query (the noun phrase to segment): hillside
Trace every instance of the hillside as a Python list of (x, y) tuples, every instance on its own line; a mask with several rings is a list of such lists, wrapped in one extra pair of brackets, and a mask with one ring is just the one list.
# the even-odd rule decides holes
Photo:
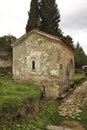
[(12, 52), (11, 43), (15, 41), (16, 39), (17, 38), (11, 35), (6, 36), (0, 37), (0, 75), (12, 73), (11, 72), (12, 58)]
[(41, 92), (38, 86), (32, 84), (26, 83), (16, 83), (12, 82), (12, 77), (10, 76), (3, 76), (5, 77), (0, 77), (0, 126), (2, 126), (7, 123), (9, 123), (9, 121), (15, 122), (15, 123), (24, 118), (25, 120), (27, 116), (28, 117), (32, 114), (37, 113), (38, 109), (38, 104), (39, 98), (41, 94)]

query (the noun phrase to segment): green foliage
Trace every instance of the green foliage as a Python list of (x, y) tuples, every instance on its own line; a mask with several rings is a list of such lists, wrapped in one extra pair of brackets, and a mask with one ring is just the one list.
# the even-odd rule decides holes
[(79, 113), (79, 117), (81, 120), (80, 121), (83, 125), (84, 128), (87, 129), (87, 108), (84, 108), (80, 114)]
[(54, 35), (61, 36), (62, 36), (62, 32), (60, 28), (59, 29), (60, 16), (58, 8), (57, 10), (57, 5), (55, 4), (55, 0), (40, 0), (42, 1), (35, 0), (31, 0), (30, 12), (28, 12), (29, 17), (26, 27), (26, 33), (35, 28), (38, 29), (42, 30), (43, 31)]
[[(57, 101), (51, 101), (43, 100), (40, 105), (40, 110), (38, 114), (33, 117), (29, 119), (30, 118), (24, 119), (20, 122), (17, 124), (16, 124), (12, 122), (11, 121), (11, 125), (9, 122), (7, 129), (8, 127), (8, 130), (10, 130), (10, 128), (15, 128), (15, 130), (22, 130), (20, 129), (27, 130), (36, 130), (38, 128), (42, 128), (40, 129), (45, 130), (47, 125), (49, 124), (58, 125), (64, 120), (64, 117), (60, 116), (58, 112), (58, 108), (59, 104)], [(6, 127), (5, 125), (4, 127)]]
[(61, 36), (62, 36), (62, 32), (59, 27), (60, 18), (60, 14), (56, 4), (55, 1), (56, 0), (41, 0), (41, 13), (42, 23), (41, 30), (54, 35)]
[(75, 51), (75, 67), (78, 68), (83, 68), (81, 67), (87, 64), (87, 57), (83, 49), (80, 45), (81, 44), (77, 43)]
[[(38, 114), (30, 118), (26, 118), (22, 119), (18, 122), (10, 121), (7, 122), (9, 123), (1, 124), (0, 122), (0, 128), (3, 130), (7, 130), (5, 129), (10, 130), (37, 130), (35, 129), (39, 128), (43, 130), (46, 130), (46, 126), (50, 124), (55, 125), (60, 125), (62, 121), (66, 120), (66, 117), (60, 116), (58, 110), (59, 112), (58, 106), (59, 108), (59, 103), (58, 101), (50, 100), (45, 100), (45, 99), (40, 102), (40, 106)], [(18, 97), (18, 93), (19, 93), (19, 96), (21, 100), (20, 100), (21, 102), (17, 104), (19, 104), (24, 100), (22, 100), (24, 95), (24, 97), (28, 96), (22, 93), (26, 93), (30, 89), (27, 88), (27, 84), (24, 85), (26, 89), (26, 91), (26, 92), (25, 91), (25, 89), (23, 87), (21, 88), (17, 86), (17, 88), (16, 85), (19, 85), (15, 83), (15, 87), (12, 86), (13, 91), (13, 95), (17, 95), (17, 97)], [(81, 113), (77, 116), (79, 117), (76, 116), (75, 120), (79, 120), (77, 119), (80, 118), (79, 122), (81, 122), (83, 126), (87, 129), (87, 109), (83, 109)], [(3, 83), (3, 80), (6, 81), (7, 84), (10, 84), (11, 82), (11, 77), (7, 77), (7, 76), (5, 77), (0, 79), (0, 83), (2, 83), (4, 88), (5, 86), (5, 84), (4, 84)], [(6, 93), (8, 93), (8, 95), (11, 95), (12, 94), (6, 91), (5, 93), (5, 91), (3, 92), (7, 95)], [(18, 92), (17, 94), (15, 93), (13, 88), (16, 88), (16, 92), (17, 90)], [(33, 95), (31, 93), (32, 90), (29, 91), (29, 95)], [(35, 88), (35, 91), (33, 89), (34, 93), (36, 93), (37, 90)], [(14, 107), (11, 109), (14, 109), (16, 103), (14, 103)], [(81, 77), (81, 75), (78, 75), (78, 77)], [(20, 109), (20, 104), (18, 108)], [(26, 101), (26, 98), (23, 99)], [(11, 102), (11, 105), (13, 102), (15, 101)], [(34, 95), (36, 95), (37, 98), (37, 94)], [(70, 120), (72, 120), (71, 117)], [(20, 83), (19, 86), (21, 85)], [(2, 85), (1, 84), (0, 86), (2, 86)], [(8, 96), (10, 97), (12, 96)], [(2, 94), (3, 96), (3, 93)], [(69, 118), (68, 119), (69, 121)]]
[(81, 79), (85, 78), (85, 74), (81, 73), (83, 74), (75, 74), (74, 76), (74, 80), (76, 81), (83, 80)]
[(26, 99), (26, 102), (29, 98), (29, 101), (34, 100), (40, 96), (40, 92), (39, 88), (35, 85), (34, 85), (27, 83), (13, 83), (10, 78), (6, 77), (2, 77), (1, 79), (0, 77), (0, 113), (2, 112), (4, 113), (13, 111), (14, 113), (14, 109), (16, 112), (19, 108), (20, 111), (20, 108), (25, 101)]
[(80, 74), (75, 74), (74, 77), (74, 83), (78, 85), (83, 83), (84, 82), (86, 78), (84, 73), (78, 73)]
[(82, 68), (75, 68), (75, 74), (82, 74), (83, 72)]
[(60, 116), (58, 110), (59, 103), (56, 101), (51, 101), (43, 100), (40, 105), (40, 111), (37, 115), (30, 119), (29, 124), (30, 124), (30, 128), (34, 127), (33, 128), (32, 130), (36, 130), (36, 128), (40, 128), (44, 130), (47, 125), (49, 124), (58, 125), (63, 121), (64, 117)]
[(15, 41), (16, 39), (17, 38), (11, 35), (9, 35), (7, 36), (0, 37), (0, 51), (3, 51), (8, 52), (9, 55), (12, 55), (12, 52), (11, 43)]
[(26, 33), (27, 33), (33, 29), (36, 28), (36, 29), (39, 28), (40, 24), (40, 12), (38, 0), (32, 0), (31, 3), (30, 8), (30, 12), (28, 12), (29, 19), (28, 19), (26, 27)]
[[(24, 101), (27, 105), (28, 102), (27, 101), (29, 98), (31, 102), (40, 96), (40, 91), (38, 87), (34, 85), (26, 83), (13, 83), (11, 79), (11, 76), (5, 76), (0, 78), (0, 113), (0, 120), (2, 115), (4, 117), (4, 121), (3, 125), (0, 121), (0, 129), (5, 130), (37, 130), (35, 129), (39, 128), (43, 130), (46, 130), (46, 126), (50, 124), (55, 125), (60, 125), (63, 120), (66, 120), (66, 117), (60, 116), (58, 110), (59, 112), (59, 102), (55, 100), (45, 100), (45, 99), (40, 102), (39, 106), (39, 111), (36, 115), (32, 117), (22, 118), (18, 121), (16, 122), (12, 120), (10, 120), (9, 116), (14, 116), (17, 111), (22, 113), (24, 111), (20, 111), (23, 110), (20, 108), (24, 106), (23, 105)], [(81, 120), (80, 121), (86, 129), (87, 127), (87, 109), (83, 109), (81, 113), (78, 116)], [(75, 76), (76, 80), (78, 76), (78, 79), (83, 78), (81, 77), (85, 75), (77, 75)], [(8, 120), (5, 119), (5, 116), (8, 116)], [(77, 120), (77, 116), (76, 118), (75, 120)]]
[(71, 36), (67, 35), (68, 36), (63, 36), (64, 39), (68, 42), (71, 47), (74, 47), (73, 40)]

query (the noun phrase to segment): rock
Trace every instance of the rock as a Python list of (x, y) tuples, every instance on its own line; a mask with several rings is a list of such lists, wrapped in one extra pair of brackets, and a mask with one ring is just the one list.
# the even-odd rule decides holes
[(50, 125), (48, 125), (47, 128), (49, 130), (73, 130), (71, 129), (62, 127)]
[(40, 129), (35, 129), (38, 130), (42, 130)]
[(67, 116), (71, 116), (69, 117), (75, 118), (76, 115), (77, 117), (82, 110), (80, 109), (85, 106), (83, 105), (86, 105), (87, 103), (87, 81), (85, 81), (82, 85), (78, 86), (72, 93), (65, 98), (64, 98), (62, 103), (61, 104), (59, 108), (59, 111), (60, 115)]

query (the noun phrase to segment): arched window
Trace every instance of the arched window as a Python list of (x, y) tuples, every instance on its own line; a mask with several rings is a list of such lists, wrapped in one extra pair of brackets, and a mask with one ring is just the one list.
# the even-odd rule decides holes
[(35, 61), (32, 61), (32, 70), (35, 70)]

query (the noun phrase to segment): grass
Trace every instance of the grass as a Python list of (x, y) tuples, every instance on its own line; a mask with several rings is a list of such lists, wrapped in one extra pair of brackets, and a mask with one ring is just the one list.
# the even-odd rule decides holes
[(79, 117), (81, 120), (80, 121), (83, 125), (83, 127), (87, 130), (87, 108), (84, 108), (80, 114), (79, 113)]
[[(40, 97), (40, 92), (41, 94), (39, 87), (35, 85), (27, 83), (16, 83), (12, 82), (11, 77), (7, 76), (3, 76), (5, 77), (0, 77), (0, 122), (2, 117), (3, 118), (4, 115), (5, 117), (6, 118), (10, 120), (9, 116), (11, 115), (12, 116), (16, 116), (17, 113), (19, 113), (23, 114), (22, 108), (25, 109), (24, 106), (25, 104), (27, 110), (27, 106), (29, 109), (30, 105), (29, 108), (26, 104), (30, 103), (30, 104)], [(31, 110), (33, 108), (33, 104), (32, 106)]]
[(83, 73), (79, 74), (75, 74), (74, 76), (74, 79), (75, 83), (78, 83), (85, 79), (85, 74)]
[[(40, 94), (40, 90), (39, 90), (38, 86), (27, 83), (16, 83), (12, 82), (11, 78), (10, 76), (6, 76), (4, 77), (0, 77), (0, 128), (2, 130), (35, 130), (38, 128), (43, 129), (41, 130), (46, 130), (46, 126), (50, 124), (55, 125), (60, 125), (62, 121), (66, 120), (66, 117), (59, 115), (59, 102), (55, 100), (48, 100), (44, 99), (40, 101), (39, 107), (39, 111), (35, 116), (31, 117), (25, 116), (23, 119), (21, 116), (20, 120), (12, 120), (10, 119), (11, 115), (13, 117), (19, 113), (25, 114), (24, 113), (23, 109), (25, 109), (24, 106), (24, 105), (28, 104), (28, 105), (33, 101), (35, 101), (38, 97), (39, 99)], [(87, 129), (87, 107), (86, 109), (82, 109), (84, 110), (79, 114), (79, 118), (82, 119), (78, 122), (81, 122), (83, 126)], [(76, 80), (77, 79), (80, 79), (85, 76), (83, 75), (75, 75)], [(1, 120), (2, 117), (3, 120)], [(74, 119), (77, 120), (77, 119), (78, 118)], [(29, 111), (29, 106), (28, 109)], [(28, 101), (29, 99), (29, 103)]]
[[(39, 103), (40, 108), (39, 113), (32, 117), (25, 116), (24, 118), (21, 116), (20, 120), (14, 120), (14, 117), (17, 118), (16, 115), (17, 117), (19, 113), (24, 114), (25, 106), (24, 108), (24, 104), (26, 107), (26, 103), (28, 105), (33, 101), (40, 97), (40, 93), (41, 93), (39, 88), (38, 87), (38, 86), (27, 83), (16, 83), (12, 82), (11, 77), (9, 76), (3, 76), (5, 77), (0, 77), (0, 129), (5, 130), (37, 130), (35, 129), (40, 128), (45, 130), (46, 125), (50, 124), (59, 125), (64, 118), (65, 117), (60, 116), (58, 110), (59, 103), (56, 101), (41, 100), (40, 105)], [(11, 118), (12, 116), (13, 120)], [(29, 103), (28, 101), (29, 99)], [(29, 111), (29, 108), (28, 109)]]
[(40, 90), (39, 87), (38, 87), (35, 85), (27, 83), (16, 83), (12, 82), (10, 77), (5, 76), (5, 77), (0, 78), (0, 98), (1, 96), (0, 101), (0, 106), (2, 102), (3, 104), (3, 101), (11, 99), (12, 100), (13, 99), (17, 99), (21, 101), (22, 100), (24, 99), (22, 98), (27, 98), (28, 97), (34, 99), (40, 94)]
[[(6, 127), (4, 124), (3, 128), (4, 128), (3, 130), (7, 128), (7, 130), (36, 130), (38, 128), (42, 130), (46, 130), (46, 126), (50, 124), (53, 125), (59, 126), (63, 121), (67, 120), (66, 117), (64, 117), (60, 115), (59, 114), (59, 105), (58, 101), (47, 100), (45, 99), (41, 101), (40, 104), (40, 109), (39, 113), (38, 113), (34, 116), (30, 118), (23, 119), (19, 122), (17, 123), (11, 122), (10, 121)], [(78, 121), (82, 124), (85, 129), (87, 129), (87, 109), (84, 109), (78, 116), (81, 120), (77, 120), (77, 118), (75, 119), (68, 118), (68, 120), (74, 121), (72, 120)], [(71, 124), (67, 125), (67, 127), (70, 126), (68, 127), (72, 126), (70, 125)], [(70, 127), (72, 128), (74, 126)]]
[(34, 129), (36, 130), (36, 128), (46, 129), (44, 128), (49, 124), (56, 125), (60, 125), (60, 124), (64, 119), (64, 117), (59, 115), (58, 109), (59, 105), (58, 101), (50, 101), (44, 100), (42, 101), (41, 102), (40, 107), (40, 111), (38, 115), (32, 118), (29, 123), (30, 123), (30, 126), (34, 126), (35, 128)]
[(23, 119), (19, 122), (18, 123), (10, 122), (9, 122), (7, 126), (4, 126), (2, 127), (5, 128), (7, 127), (7, 130), (36, 130), (38, 128), (44, 130), (46, 130), (46, 126), (49, 124), (56, 125), (60, 125), (61, 123), (64, 119), (64, 117), (59, 115), (58, 108), (59, 104), (58, 101), (54, 101), (42, 100), (40, 103), (40, 110), (38, 114), (30, 118), (24, 119)]
[(81, 73), (83, 74), (75, 74), (74, 76), (74, 80), (79, 80), (85, 77), (85, 74)]

